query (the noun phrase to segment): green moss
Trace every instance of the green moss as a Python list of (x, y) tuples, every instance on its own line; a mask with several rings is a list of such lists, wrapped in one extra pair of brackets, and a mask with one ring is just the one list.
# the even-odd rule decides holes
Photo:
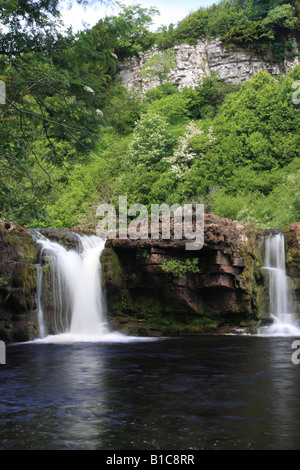
[(300, 277), (300, 252), (297, 238), (295, 232), (287, 228), (283, 231), (285, 239), (286, 256), (287, 270), (288, 275), (294, 278)]
[(199, 272), (199, 268), (198, 265), (199, 259), (197, 258), (182, 260), (171, 258), (173, 259), (167, 259), (169, 260), (164, 259), (162, 264), (161, 267), (163, 271), (172, 273), (175, 277), (182, 277), (186, 278), (187, 274), (192, 273), (194, 274)]
[(3, 257), (17, 262), (21, 260), (24, 262), (34, 263), (36, 262), (39, 250), (39, 246), (32, 238), (30, 234), (27, 230), (23, 228), (15, 229), (11, 231), (8, 231), (0, 227), (0, 233), (1, 251)]
[(102, 280), (105, 286), (108, 280), (113, 283), (117, 285), (123, 283), (123, 272), (117, 253), (111, 248), (106, 248), (103, 252), (101, 257), (102, 273)]
[(13, 287), (17, 287), (21, 288), (24, 294), (28, 293), (32, 291), (36, 291), (37, 286), (36, 269), (35, 265), (23, 263), (19, 263), (14, 270), (12, 282)]
[(238, 248), (238, 255), (242, 257), (244, 267), (243, 271), (240, 275), (240, 278), (243, 284), (243, 290), (244, 294), (240, 300), (240, 308), (244, 315), (247, 311), (250, 318), (257, 320), (263, 316), (267, 310), (266, 305), (267, 292), (266, 291), (266, 280), (264, 271), (262, 270), (263, 260), (263, 254), (259, 247), (257, 235), (258, 235), (257, 231), (258, 230), (246, 227), (245, 230), (246, 237), (243, 244)]
[(152, 330), (160, 330), (165, 335), (176, 335), (186, 333), (190, 333), (203, 332), (204, 330), (216, 328), (225, 321), (221, 317), (218, 312), (210, 308), (203, 302), (199, 303), (199, 312), (188, 312), (185, 310), (174, 310), (167, 299), (157, 296), (144, 295), (144, 296), (136, 300), (134, 305), (140, 319), (146, 321), (146, 324), (150, 326)]
[(138, 249), (136, 254), (136, 258), (149, 258), (150, 256), (150, 252), (148, 250), (142, 249), (144, 250)]

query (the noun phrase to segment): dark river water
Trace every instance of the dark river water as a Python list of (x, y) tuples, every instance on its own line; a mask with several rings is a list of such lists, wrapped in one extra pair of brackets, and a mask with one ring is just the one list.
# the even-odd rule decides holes
[(199, 336), (156, 340), (149, 342), (48, 344), (31, 343), (6, 346), (6, 365), (0, 365), (0, 449), (83, 449), (126, 450), (251, 449), (300, 449), (300, 366), (292, 363), (292, 338), (241, 336)]

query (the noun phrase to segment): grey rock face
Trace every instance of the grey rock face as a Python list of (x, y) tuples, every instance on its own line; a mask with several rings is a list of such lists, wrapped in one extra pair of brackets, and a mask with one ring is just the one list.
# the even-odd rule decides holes
[[(174, 47), (176, 54), (176, 66), (169, 76), (171, 82), (178, 86), (179, 92), (185, 87), (195, 87), (205, 76), (214, 72), (218, 73), (220, 78), (236, 83), (241, 83), (247, 81), (261, 69), (275, 76), (284, 73), (286, 73), (298, 64), (299, 60), (297, 56), (290, 58), (287, 56), (282, 64), (272, 62), (271, 56), (262, 58), (248, 53), (243, 49), (235, 50), (226, 48), (220, 39), (215, 39), (210, 41), (199, 39), (196, 45), (181, 44)], [(145, 93), (150, 89), (159, 85), (158, 81), (151, 81), (140, 73), (145, 63), (150, 60), (156, 55), (160, 53), (159, 48), (155, 47), (150, 50), (140, 54), (138, 58), (128, 58), (120, 64), (120, 77), (124, 85), (129, 88), (135, 88)], [(297, 42), (292, 39), (293, 43), (294, 53), (298, 52)]]

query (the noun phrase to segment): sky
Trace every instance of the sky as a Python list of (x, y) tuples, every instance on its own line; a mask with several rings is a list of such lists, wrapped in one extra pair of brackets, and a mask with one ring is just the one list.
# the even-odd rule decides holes
[[(208, 7), (214, 3), (218, 3), (218, 0), (136, 0), (121, 0), (120, 3), (127, 5), (137, 4), (144, 8), (156, 7), (160, 12), (160, 16), (157, 15), (153, 20), (153, 25), (151, 29), (155, 31), (159, 26), (164, 25), (168, 26), (171, 23), (175, 24), (193, 11), (195, 11), (201, 7)], [(98, 2), (100, 3), (85, 8), (73, 1), (73, 5), (72, 9), (61, 9), (61, 11), (65, 26), (72, 26), (74, 32), (77, 32), (83, 29), (83, 22), (84, 22), (91, 27), (95, 24), (102, 18), (114, 15), (118, 13), (118, 7), (110, 0), (108, 5)]]

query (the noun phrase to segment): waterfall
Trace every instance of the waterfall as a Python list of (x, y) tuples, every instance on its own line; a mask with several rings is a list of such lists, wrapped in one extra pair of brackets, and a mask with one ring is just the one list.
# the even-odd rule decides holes
[(299, 336), (300, 332), (295, 319), (294, 307), (289, 290), (289, 280), (286, 274), (285, 261), (285, 255), (284, 236), (281, 232), (276, 234), (267, 236), (265, 243), (265, 259), (264, 268), (267, 272), (269, 277), (269, 293), (270, 305), (269, 312), (271, 317), (274, 321), (272, 325), (266, 328), (264, 332), (268, 335), (275, 335)]
[[(110, 332), (106, 325), (107, 317), (105, 296), (102, 287), (100, 258), (106, 241), (96, 236), (72, 234), (79, 238), (81, 248), (79, 252), (72, 249), (68, 250), (63, 246), (44, 237), (38, 230), (34, 230), (31, 235), (41, 246), (40, 263), (37, 267), (37, 318), (41, 337), (34, 342), (71, 342), (84, 341), (119, 342), (156, 341), (158, 338), (146, 337), (130, 337), (118, 332)], [(49, 307), (51, 311), (50, 316), (54, 325), (54, 334), (47, 334), (47, 320)], [(50, 269), (51, 287), (47, 283), (50, 277), (45, 275), (45, 270)], [(47, 299), (44, 306), (45, 290)]]
[(36, 265), (37, 271), (37, 293), (36, 297), (37, 307), (37, 317), (39, 328), (40, 338), (43, 338), (45, 335), (45, 326), (43, 309), (42, 302), (42, 288), (43, 270), (41, 265)]
[[(51, 268), (52, 289), (51, 298), (54, 308), (55, 334), (67, 334), (74, 336), (100, 337), (107, 333), (106, 324), (106, 305), (102, 289), (100, 257), (104, 247), (105, 241), (97, 236), (78, 235), (83, 251), (79, 253), (74, 250), (68, 250), (61, 245), (37, 234), (36, 240), (41, 246), (41, 257), (48, 262)], [(47, 329), (45, 323), (42, 300), (43, 286), (43, 267), (38, 265), (37, 274), (37, 314), (40, 332), (40, 337), (45, 337)]]

